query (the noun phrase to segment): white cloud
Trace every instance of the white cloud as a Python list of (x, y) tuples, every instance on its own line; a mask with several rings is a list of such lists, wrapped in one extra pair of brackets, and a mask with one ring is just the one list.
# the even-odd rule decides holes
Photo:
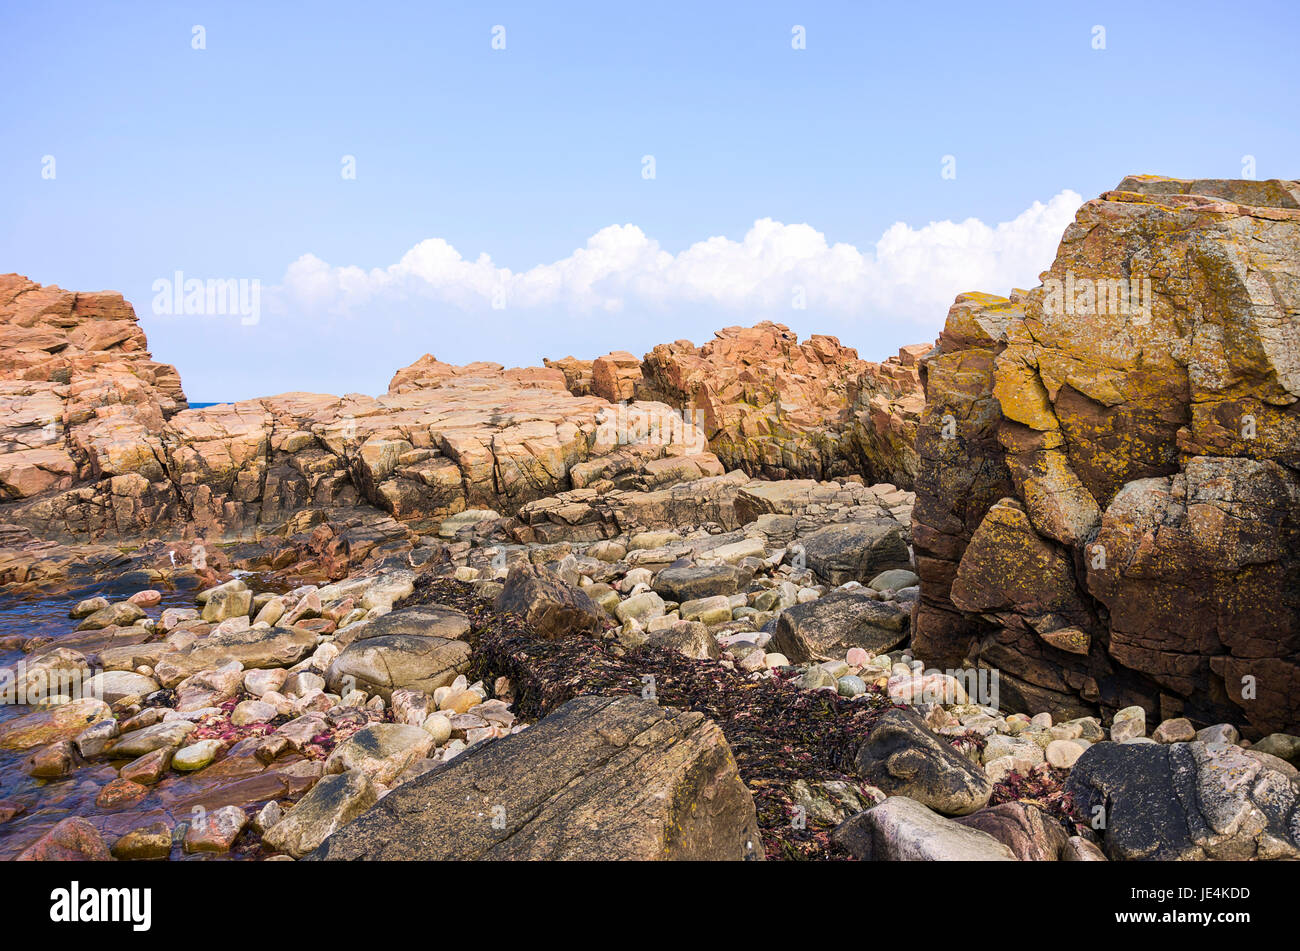
[(486, 253), (469, 261), (442, 238), (425, 239), (387, 268), (335, 267), (307, 253), (288, 267), (282, 284), (272, 290), (281, 312), (357, 316), (399, 302), (429, 302), (474, 312), (503, 299), (509, 312), (561, 312), (576, 316), (703, 306), (719, 312), (718, 327), (728, 320), (790, 317), (792, 296), (802, 287), (809, 312), (848, 325), (883, 316), (937, 330), (956, 292), (979, 289), (1003, 294), (1013, 286), (1031, 286), (1050, 264), (1062, 234), (1083, 199), (1067, 189), (1045, 203), (1036, 202), (1012, 221), (990, 226), (977, 219), (935, 222), (919, 228), (896, 222), (867, 252), (843, 243), (829, 244), (823, 234), (806, 224), (784, 224), (767, 218), (756, 221), (740, 241), (713, 236), (672, 255), (635, 225), (612, 225), (601, 230), (566, 258), (517, 273), (495, 264)]

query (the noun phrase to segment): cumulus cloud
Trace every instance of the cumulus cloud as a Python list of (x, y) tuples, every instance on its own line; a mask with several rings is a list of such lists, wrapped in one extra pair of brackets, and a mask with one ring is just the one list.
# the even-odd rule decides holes
[(1052, 259), (1062, 233), (1083, 199), (1067, 189), (1045, 203), (1036, 202), (1013, 220), (991, 226), (977, 219), (933, 222), (920, 228), (897, 222), (869, 250), (829, 241), (809, 224), (787, 224), (766, 218), (757, 221), (739, 241), (715, 235), (672, 254), (634, 224), (612, 225), (600, 230), (566, 258), (518, 272), (498, 265), (485, 253), (470, 261), (442, 238), (425, 239), (388, 267), (366, 270), (352, 266), (332, 266), (309, 253), (290, 264), (280, 285), (270, 290), (282, 312), (356, 316), (400, 303), (434, 302), (438, 316), (450, 309), (471, 312), (490, 307), (503, 313), (560, 312), (571, 316), (661, 312), (683, 307), (717, 313), (720, 320), (788, 319), (793, 309), (802, 309), (845, 326), (880, 318), (911, 322), (936, 331), (955, 293), (976, 289), (1004, 293), (1013, 286), (1032, 286)]

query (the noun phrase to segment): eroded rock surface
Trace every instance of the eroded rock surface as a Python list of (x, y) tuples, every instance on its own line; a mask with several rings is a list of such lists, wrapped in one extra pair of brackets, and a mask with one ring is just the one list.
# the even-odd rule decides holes
[(1300, 725), (1300, 550), (1297, 546), (1300, 438), (1300, 188), (1293, 182), (1186, 181), (1137, 176), (1081, 207), (1040, 287), (1003, 298), (971, 293), (957, 298), (934, 352), (921, 361), (928, 402), (918, 430), (919, 473), (913, 532), (923, 596), (916, 623), (916, 650), (940, 663), (968, 658), (1003, 671), (1003, 687), (1024, 709), (1117, 710), (1137, 703), (1153, 714), (1248, 723), (1258, 735)]
[(312, 857), (329, 860), (446, 859), (733, 860), (763, 857), (751, 795), (739, 778), (729, 747), (716, 725), (699, 714), (666, 710), (639, 698), (580, 697), (570, 701), (526, 731), (471, 751), (395, 790), (364, 815), (332, 835)]

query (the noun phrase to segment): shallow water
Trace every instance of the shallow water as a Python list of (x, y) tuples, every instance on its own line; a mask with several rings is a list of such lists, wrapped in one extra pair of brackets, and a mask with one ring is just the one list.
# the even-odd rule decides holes
[[(106, 764), (80, 769), (66, 780), (51, 782), (34, 779), (27, 774), (24, 764), (32, 752), (0, 751), (0, 798), (22, 802), (26, 807), (26, 813), (0, 825), (0, 858), (11, 858), (50, 825), (68, 815), (92, 816), (99, 811), (93, 800), (103, 783), (115, 776), (115, 770)], [(144, 587), (137, 579), (130, 582), (111, 581), (92, 584), (65, 593), (14, 595), (0, 592), (0, 635), (17, 635), (27, 638), (40, 635), (53, 636), (56, 641), (43, 649), (56, 646), (57, 638), (71, 633), (78, 622), (68, 616), (71, 609), (82, 600), (99, 595), (112, 601), (123, 600)], [(193, 607), (195, 587), (191, 578), (185, 588), (158, 588), (164, 597), (159, 605), (144, 609), (148, 616), (155, 619), (168, 607)], [(28, 713), (31, 706), (0, 703), (0, 722)], [(12, 665), (30, 656), (19, 650), (0, 651), (0, 666)]]

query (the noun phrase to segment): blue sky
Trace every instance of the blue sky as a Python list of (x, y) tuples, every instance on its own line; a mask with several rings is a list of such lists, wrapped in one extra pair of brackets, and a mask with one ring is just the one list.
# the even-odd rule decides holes
[[(703, 343), (720, 326), (775, 318), (802, 332), (832, 332), (873, 360), (937, 334), (953, 292), (1035, 284), (1075, 206), (1134, 172), (1240, 178), (1243, 155), (1254, 155), (1259, 179), (1300, 175), (1294, 49), (1300, 6), (1261, 2), (1246, 9), (1199, 3), (652, 3), (7, 3), (0, 10), (7, 55), (0, 60), (0, 268), (72, 290), (120, 289), (136, 306), (156, 358), (178, 365), (192, 401), (242, 398), (289, 390), (382, 392), (395, 369), (430, 351), (445, 360), (538, 364), (543, 356), (592, 356), (684, 337)], [(228, 315), (154, 313), (154, 282), (179, 270), (189, 278), (261, 281), (261, 308), (256, 324)], [(806, 28), (806, 49), (792, 49), (793, 26)], [(206, 49), (192, 49), (193, 26), (203, 26)], [(355, 179), (342, 177), (343, 156), (355, 156)], [(494, 26), (505, 27), (505, 49), (492, 49)], [(1105, 49), (1093, 49), (1093, 27), (1105, 27)], [(941, 175), (945, 155), (955, 158), (956, 178)]]

